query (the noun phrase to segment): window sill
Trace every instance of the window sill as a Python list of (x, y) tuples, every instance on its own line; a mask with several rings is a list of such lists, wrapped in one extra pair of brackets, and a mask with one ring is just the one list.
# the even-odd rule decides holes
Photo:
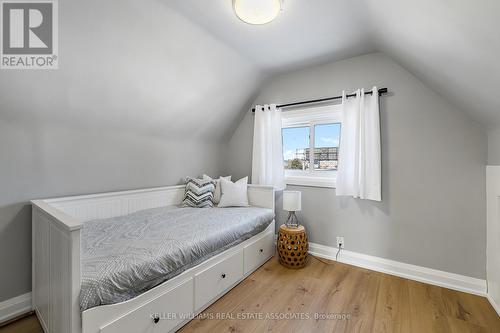
[(287, 185), (291, 185), (306, 186), (313, 187), (332, 188), (336, 188), (336, 178), (315, 177), (299, 176), (286, 176), (285, 181)]

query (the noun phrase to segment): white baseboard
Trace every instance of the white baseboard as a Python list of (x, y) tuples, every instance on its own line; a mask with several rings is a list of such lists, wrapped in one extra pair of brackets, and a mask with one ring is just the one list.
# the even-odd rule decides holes
[(16, 317), (31, 311), (32, 309), (31, 292), (7, 300), (0, 303), (0, 323)]
[(486, 297), (499, 316), (500, 316), (500, 305), (496, 303), (492, 296), (489, 294), (487, 294)]
[[(339, 255), (338, 261), (348, 264), (388, 274), (443, 287), (486, 297), (487, 293), (486, 280), (461, 275), (433, 269), (404, 263), (382, 258), (354, 252), (342, 249)], [(332, 260), (335, 260), (335, 256), (338, 248), (325, 246), (319, 244), (309, 243), (309, 253), (316, 256)]]

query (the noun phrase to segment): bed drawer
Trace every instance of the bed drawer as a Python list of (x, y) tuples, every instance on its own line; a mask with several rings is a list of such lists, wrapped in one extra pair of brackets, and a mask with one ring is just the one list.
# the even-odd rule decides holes
[(247, 274), (263, 264), (272, 256), (273, 256), (275, 251), (274, 242), (274, 234), (271, 230), (270, 232), (263, 236), (263, 237), (248, 245), (244, 249), (244, 270), (245, 274)]
[(243, 251), (241, 250), (231, 256), (217, 263), (203, 271), (195, 275), (195, 310), (199, 310), (203, 306), (222, 293), (243, 277)]
[(174, 328), (187, 317), (193, 313), (193, 279), (189, 278), (177, 286), (158, 297), (106, 325), (100, 329), (100, 333), (121, 333), (125, 332), (144, 333), (164, 333), (168, 332)]

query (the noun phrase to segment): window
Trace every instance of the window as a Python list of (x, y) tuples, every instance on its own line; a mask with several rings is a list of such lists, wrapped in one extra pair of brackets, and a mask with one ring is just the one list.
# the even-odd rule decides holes
[(331, 124), (322, 124), (314, 126), (314, 170), (329, 171), (336, 171), (338, 164), (338, 155), (340, 139), (340, 133), (341, 123), (333, 123)]
[(289, 128), (283, 128), (282, 131), (283, 143), (284, 165), (285, 169), (292, 170), (309, 170), (309, 161), (308, 154), (310, 138), (310, 127), (291, 127)]
[(339, 151), (341, 127), (341, 117), (339, 104), (334, 106), (319, 107), (283, 112), (282, 136), (283, 142), (283, 153), (286, 184), (326, 187), (335, 187)]

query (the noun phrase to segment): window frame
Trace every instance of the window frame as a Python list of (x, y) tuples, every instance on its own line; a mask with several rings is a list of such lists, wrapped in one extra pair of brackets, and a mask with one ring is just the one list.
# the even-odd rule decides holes
[(282, 113), (282, 130), (286, 128), (309, 127), (309, 148), (313, 153), (309, 154), (309, 170), (295, 170), (285, 169), (285, 181), (287, 185), (293, 185), (319, 187), (336, 188), (337, 171), (314, 170), (315, 127), (317, 125), (334, 124), (338, 123), (342, 125), (341, 104), (325, 106), (304, 108), (287, 111)]

